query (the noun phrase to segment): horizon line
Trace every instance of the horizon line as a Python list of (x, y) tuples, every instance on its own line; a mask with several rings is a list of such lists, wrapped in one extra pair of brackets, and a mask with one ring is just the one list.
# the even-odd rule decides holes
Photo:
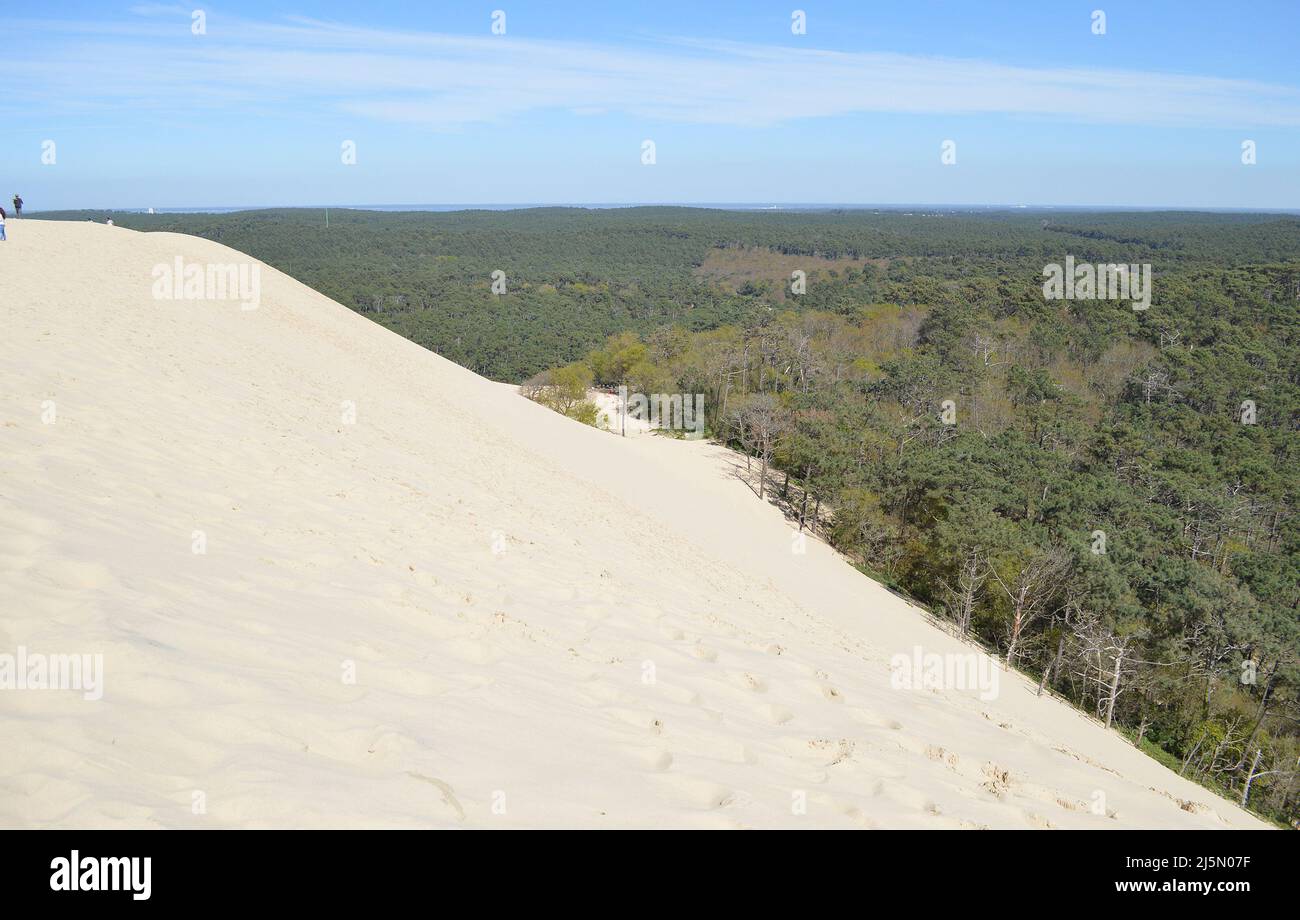
[[(1300, 215), (1300, 205), (1264, 208), (1243, 206), (1083, 204), (1004, 204), (996, 203), (965, 204), (936, 202), (781, 202), (759, 201), (707, 202), (648, 201), (644, 202), (452, 202), (341, 204), (283, 204), (183, 206), (152, 207), (155, 216), (166, 214), (237, 213), (271, 210), (337, 210), (389, 212), (496, 210), (518, 210), (556, 208), (603, 210), (663, 207), (723, 210), (811, 211), (816, 210), (900, 210), (904, 209), (1014, 211), (1165, 212), (1189, 212), (1231, 214), (1265, 214)], [(51, 214), (67, 212), (129, 213), (149, 216), (150, 206), (126, 206), (122, 207), (70, 207), (27, 210), (32, 214)]]

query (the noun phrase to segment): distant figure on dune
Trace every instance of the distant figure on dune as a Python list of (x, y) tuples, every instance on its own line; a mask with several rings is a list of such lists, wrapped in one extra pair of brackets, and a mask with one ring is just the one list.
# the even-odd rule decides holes
[(0, 241), (8, 240), (5, 234), (5, 223), (6, 215), (3, 208), (0, 206)]
[(15, 218), (20, 218), (23, 204), (23, 200), (19, 194), (15, 192), (13, 199), (13, 204), (15, 212)]
[(107, 226), (114, 226), (114, 223), (112, 218), (107, 218), (106, 221)]

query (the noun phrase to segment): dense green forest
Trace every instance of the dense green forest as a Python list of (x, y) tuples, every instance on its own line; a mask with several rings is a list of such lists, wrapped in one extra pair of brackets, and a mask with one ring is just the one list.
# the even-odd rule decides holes
[[(794, 526), (815, 530), (871, 575), (925, 603), (937, 616), (1128, 736), (1164, 762), (1281, 823), (1300, 821), (1300, 521), (1296, 518), (1300, 415), (1300, 219), (1262, 214), (916, 211), (733, 212), (672, 207), (613, 210), (539, 209), (508, 212), (376, 213), (304, 210), (208, 215), (114, 215), (119, 226), (196, 233), (249, 253), (421, 344), (495, 379), (533, 382), (533, 392), (591, 381), (643, 393), (704, 393), (709, 432), (755, 458), (761, 496), (782, 506)], [(1149, 310), (1116, 300), (1048, 300), (1042, 270), (1069, 257), (1088, 263), (1150, 264), (1155, 278)], [(806, 272), (806, 291), (791, 291), (794, 271)], [(492, 292), (492, 272), (504, 272), (505, 294)], [(557, 401), (580, 414), (581, 398)]]

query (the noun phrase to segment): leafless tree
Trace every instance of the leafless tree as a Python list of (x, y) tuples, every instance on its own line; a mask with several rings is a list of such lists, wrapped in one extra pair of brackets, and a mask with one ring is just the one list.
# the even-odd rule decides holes
[(1019, 566), (1009, 586), (990, 560), (986, 567), (1008, 598), (1012, 607), (1012, 615), (1008, 630), (1006, 661), (1008, 668), (1015, 663), (1023, 631), (1043, 612), (1057, 595), (1070, 573), (1071, 563), (1068, 555), (1060, 546), (1030, 554)]
[(1116, 705), (1122, 693), (1128, 689), (1128, 682), (1140, 664), (1131, 650), (1136, 633), (1122, 634), (1096, 615), (1081, 610), (1076, 613), (1071, 624), (1075, 645), (1076, 676), (1083, 682), (1085, 698), (1090, 685), (1093, 692), (1096, 714), (1109, 727), (1113, 724)]
[(765, 498), (768, 468), (779, 439), (788, 427), (787, 413), (774, 395), (760, 393), (749, 397), (736, 409), (735, 418), (742, 445), (760, 460), (760, 480), (758, 494), (760, 499)]
[(1260, 761), (1264, 757), (1262, 748), (1257, 748), (1244, 783), (1240, 804), (1244, 807), (1248, 806), (1251, 789), (1255, 780), (1263, 776), (1278, 775), (1293, 778), (1297, 775), (1297, 767), (1300, 767), (1300, 760), (1286, 767), (1279, 767), (1279, 758), (1275, 756), (1274, 760), (1273, 769), (1263, 771), (1259, 770)]
[(950, 608), (959, 631), (963, 636), (969, 631), (976, 602), (983, 587), (988, 578), (987, 555), (982, 548), (975, 546), (967, 551), (952, 582), (944, 580), (942, 584), (950, 602)]

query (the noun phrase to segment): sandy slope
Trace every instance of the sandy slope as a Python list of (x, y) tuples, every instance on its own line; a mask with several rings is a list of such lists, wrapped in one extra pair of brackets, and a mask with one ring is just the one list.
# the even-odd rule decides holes
[[(891, 689), (889, 659), (918, 645), (939, 653), (970, 652), (815, 541), (797, 555), (781, 513), (754, 500), (719, 447), (647, 437), (623, 440), (563, 419), (404, 340), (270, 269), (262, 268), (261, 308), (243, 312), (235, 302), (153, 300), (151, 268), (174, 259), (247, 262), (240, 254), (200, 239), (84, 224), (17, 221), (0, 255), (0, 652), (102, 652), (106, 674), (102, 701), (70, 691), (0, 691), (0, 824), (99, 826), (503, 826), (1259, 827), (1258, 821), (1170, 772), (1073, 710), (1006, 674), (996, 700), (960, 690)], [(193, 531), (205, 532), (207, 553), (192, 553)], [(355, 403), (356, 424), (342, 422), (343, 402)]]

